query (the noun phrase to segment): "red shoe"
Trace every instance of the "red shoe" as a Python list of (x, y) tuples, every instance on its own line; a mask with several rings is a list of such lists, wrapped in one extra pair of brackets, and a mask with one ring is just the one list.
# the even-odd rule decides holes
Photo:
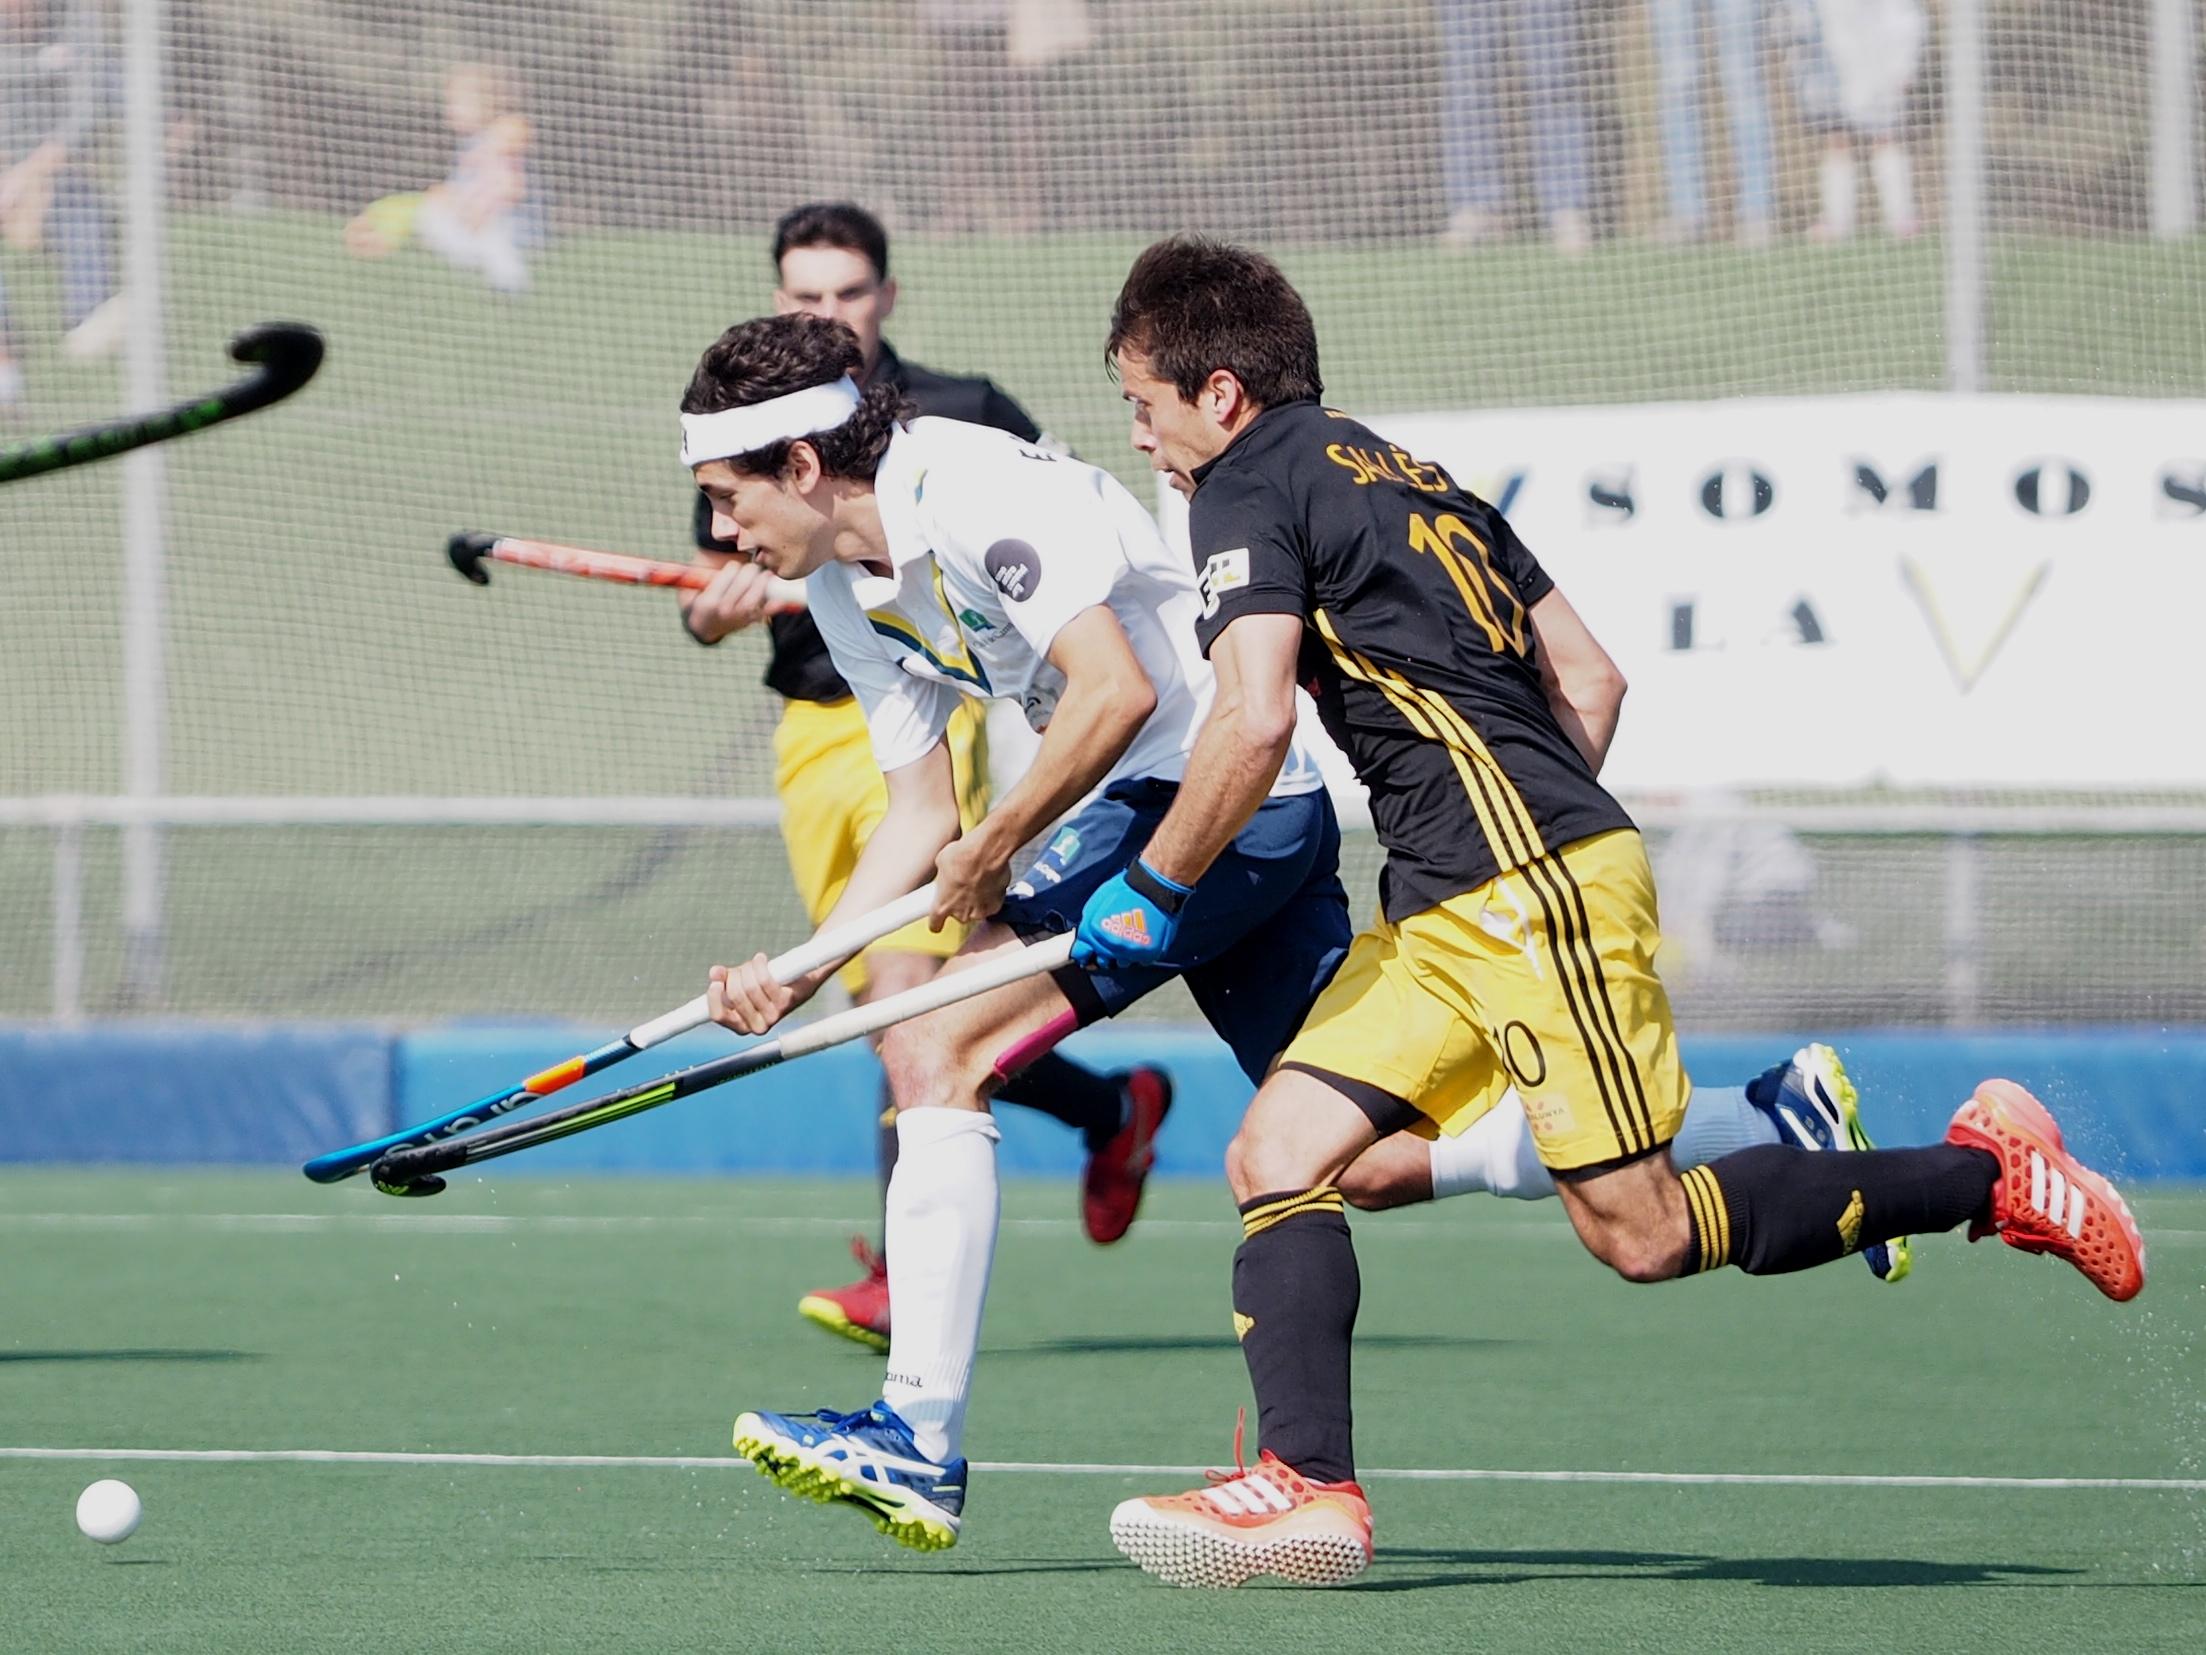
[(1118, 1550), (1149, 1574), (1181, 1587), (1233, 1588), (1258, 1575), (1275, 1575), (1297, 1586), (1339, 1585), (1362, 1573), (1373, 1557), (1373, 1522), (1368, 1502), (1356, 1482), (1312, 1483), (1267, 1450), (1253, 1469), (1241, 1466), (1238, 1428), (1235, 1473), (1212, 1472), (1209, 1487), (1178, 1496), (1136, 1498), (1123, 1502), (1112, 1512), (1111, 1535)]
[(2107, 1296), (2121, 1302), (2137, 1296), (2145, 1281), (2145, 1245), (2128, 1207), (2109, 1182), (2068, 1153), (2052, 1115), (2026, 1089), (2003, 1079), (1983, 1081), (1949, 1124), (1946, 1142), (1987, 1150), (2000, 1160), (2001, 1173), (1991, 1192), (1991, 1223), (1971, 1225), (1971, 1241), (1996, 1233), (2011, 1246), (2028, 1252), (2049, 1254), (2070, 1262)]
[(1144, 1066), (1127, 1071), (1120, 1084), (1128, 1103), (1126, 1125), (1099, 1151), (1090, 1156), (1083, 1171), (1082, 1210), (1086, 1234), (1097, 1244), (1111, 1244), (1125, 1235), (1136, 1215), (1145, 1183), (1154, 1162), (1154, 1139), (1172, 1105), (1173, 1091), (1169, 1077), (1160, 1069)]
[(850, 1251), (867, 1272), (862, 1279), (845, 1287), (813, 1291), (799, 1300), (798, 1313), (827, 1330), (885, 1354), (890, 1344), (890, 1304), (886, 1260), (871, 1247), (863, 1236), (854, 1236)]

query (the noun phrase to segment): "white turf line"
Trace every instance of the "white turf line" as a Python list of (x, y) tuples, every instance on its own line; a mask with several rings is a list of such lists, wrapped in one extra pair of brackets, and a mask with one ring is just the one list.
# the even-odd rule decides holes
[[(125, 1232), (171, 1229), (246, 1234), (284, 1234), (355, 1231), (410, 1231), (422, 1234), (490, 1234), (521, 1231), (593, 1233), (690, 1229), (756, 1234), (848, 1234), (871, 1230), (880, 1216), (702, 1214), (686, 1215), (585, 1215), (442, 1213), (405, 1210), (290, 1213), (192, 1213), (0, 1212), (0, 1231)], [(1501, 1216), (1476, 1226), (1376, 1215), (1358, 1217), (1357, 1240), (1571, 1240), (1575, 1234), (1557, 1213), (1549, 1220), (1535, 1203), (1510, 1203)], [(1156, 1237), (1241, 1237), (1242, 1226), (1231, 1220), (1157, 1218), (1138, 1221), (1135, 1234)], [(1081, 1223), (1068, 1218), (1011, 1217), (1001, 1220), (1004, 1230), (1047, 1237), (1085, 1237)], [(2184, 1246), (2206, 1237), (2206, 1229), (2147, 1226), (2148, 1245)]]
[[(1363, 1479), (1456, 1482), (1614, 1483), (1624, 1484), (1758, 1486), (2206, 1492), (2206, 1478), (2095, 1478), (1778, 1473), (1705, 1473), (1640, 1471), (1383, 1468), (1362, 1471)], [(112, 1449), (0, 1446), (0, 1460), (346, 1464), (545, 1468), (750, 1470), (750, 1461), (733, 1457), (672, 1456), (548, 1455), (307, 1449)], [(1203, 1466), (1066, 1462), (973, 1462), (973, 1470), (995, 1473), (1192, 1479), (1206, 1471)]]
[[(402, 1210), (310, 1213), (176, 1213), (0, 1212), (0, 1231), (128, 1232), (166, 1229), (254, 1234), (360, 1231), (415, 1231), (426, 1234), (491, 1234), (516, 1231), (612, 1232), (688, 1229), (757, 1234), (848, 1234), (876, 1228), (880, 1216), (783, 1215), (583, 1215), (442, 1213)], [(1137, 1232), (1156, 1236), (1241, 1237), (1242, 1225), (1227, 1219), (1157, 1219), (1139, 1221)], [(1363, 1237), (1463, 1237), (1474, 1233), (1459, 1225), (1382, 1219), (1364, 1230)], [(1086, 1237), (1081, 1222), (1067, 1218), (1012, 1217), (1001, 1220), (1004, 1230), (1045, 1236)], [(1543, 1239), (1573, 1234), (1565, 1224), (1521, 1220), (1487, 1225), (1475, 1233), (1483, 1240), (1497, 1235)]]

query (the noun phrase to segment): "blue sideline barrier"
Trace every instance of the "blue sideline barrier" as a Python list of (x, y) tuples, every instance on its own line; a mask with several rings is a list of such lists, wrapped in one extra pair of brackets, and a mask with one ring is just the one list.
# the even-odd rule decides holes
[[(66, 1029), (0, 1025), (0, 1161), (289, 1163), (441, 1112), (604, 1037), (602, 1030), (564, 1025), (458, 1025), (402, 1033), (355, 1025), (127, 1024)], [(1837, 1038), (1864, 1093), (1871, 1127), (1886, 1143), (1930, 1142), (1978, 1078), (2000, 1072), (2031, 1086), (2053, 1107), (2078, 1151), (2128, 1178), (2206, 1180), (2206, 1030), (2085, 1029), (2048, 1033), (1869, 1032)], [(858, 1173), (871, 1169), (879, 1071), (865, 1050), (845, 1047), (516, 1158), (502, 1172)], [(1162, 1175), (1213, 1178), (1250, 1088), (1219, 1041), (1201, 1029), (1138, 1027), (1089, 1030), (1067, 1043), (1070, 1053), (1106, 1069), (1144, 1060), (1172, 1071), (1181, 1100), (1159, 1148)], [(1061, 1126), (1028, 1110), (1003, 1109), (1000, 1164), (1008, 1175), (1066, 1175), (1078, 1169), (1079, 1145)], [(1687, 1038), (1687, 1064), (1705, 1084), (1738, 1083), (1793, 1047), (1795, 1037)], [(600, 1091), (730, 1050), (730, 1037), (710, 1030), (675, 1041), (589, 1083)]]
[(68, 1029), (0, 1025), (0, 1161), (215, 1163), (296, 1161), (386, 1131), (394, 1102), (392, 1036), (373, 1027), (313, 1023), (249, 1025), (128, 1021)]

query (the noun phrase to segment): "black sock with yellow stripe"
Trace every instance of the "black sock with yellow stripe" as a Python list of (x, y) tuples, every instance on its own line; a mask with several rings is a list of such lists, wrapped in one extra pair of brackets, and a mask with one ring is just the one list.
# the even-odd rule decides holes
[(1686, 1268), (1688, 1274), (1733, 1264), (1750, 1274), (1775, 1274), (1811, 1268), (1897, 1236), (1947, 1231), (1983, 1212), (2000, 1169), (1996, 1158), (1979, 1149), (1951, 1145), (1852, 1152), (1820, 1152), (1763, 1144), (1682, 1173), (1692, 1237)]
[(1258, 1196), (1240, 1206), (1245, 1238), (1235, 1254), (1233, 1276), (1234, 1321), (1258, 1402), (1258, 1443), (1314, 1482), (1338, 1482), (1354, 1478), (1349, 1354), (1360, 1297), (1360, 1276), (1340, 1192), (1328, 1184), (1311, 1189)]

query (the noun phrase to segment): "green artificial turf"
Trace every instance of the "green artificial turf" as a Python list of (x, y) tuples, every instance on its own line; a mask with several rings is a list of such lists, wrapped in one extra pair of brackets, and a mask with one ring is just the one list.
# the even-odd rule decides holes
[[(1851, 1262), (1800, 1278), (1627, 1288), (1583, 1257), (1556, 1210), (1478, 1200), (1356, 1221), (1365, 1285), (1358, 1364), (1359, 1446), (1378, 1520), (1379, 1562), (1347, 1591), (1202, 1594), (1165, 1589), (1118, 1560), (1104, 1526), (1116, 1499), (1189, 1485), (1189, 1474), (1044, 1470), (1045, 1465), (1198, 1466), (1226, 1460), (1245, 1381), (1226, 1321), (1230, 1215), (1222, 1191), (1186, 1184), (1159, 1189), (1130, 1239), (1105, 1253), (1080, 1238), (1068, 1187), (1011, 1187), (969, 1431), (975, 1470), (965, 1539), (938, 1557), (898, 1551), (849, 1514), (791, 1501), (726, 1456), (728, 1423), (742, 1407), (856, 1407), (876, 1394), (880, 1360), (795, 1318), (797, 1292), (847, 1278), (842, 1233), (866, 1223), (872, 1192), (858, 1183), (499, 1180), (408, 1205), (275, 1173), (15, 1170), (0, 1174), (0, 1447), (301, 1450), (703, 1457), (702, 1467), (173, 1462), (0, 1457), (0, 1554), (10, 1650), (1185, 1650), (1189, 1649), (2194, 1650), (2206, 1604), (2206, 1491), (2182, 1489), (1405, 1480), (1398, 1469), (2172, 1479), (2205, 1477), (2206, 1194), (2146, 1192), (2155, 1276), (2139, 1302), (2110, 1306), (2062, 1265), (1944, 1239), (1921, 1243), (1916, 1279), (1883, 1289)], [(127, 1477), (147, 1503), (140, 1534), (107, 1550), (73, 1532), (70, 1502), (97, 1475)]]

